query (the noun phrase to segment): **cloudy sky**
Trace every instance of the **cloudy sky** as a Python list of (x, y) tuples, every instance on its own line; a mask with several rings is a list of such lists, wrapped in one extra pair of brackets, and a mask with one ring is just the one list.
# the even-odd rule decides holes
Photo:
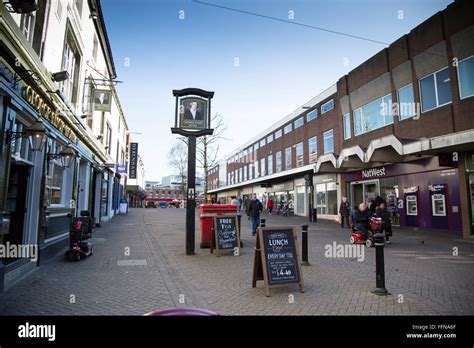
[[(250, 14), (256, 14), (366, 38), (384, 43), (390, 43), (453, 1), (445, 0), (300, 0), (296, 1), (274, 0), (203, 0), (199, 3), (191, 0), (101, 0), (119, 80), (125, 81), (117, 87), (131, 132), (142, 133), (132, 135), (139, 144), (139, 152), (145, 160), (146, 180), (159, 180), (172, 172), (167, 165), (167, 153), (177, 137), (169, 131), (174, 122), (174, 98), (171, 90), (193, 87), (214, 91), (215, 95), (212, 104), (212, 113), (221, 113), (227, 126), (226, 136), (229, 140), (221, 142), (220, 156), (224, 156), (337, 81), (340, 77), (356, 67), (386, 46), (382, 44)], [(232, 8), (238, 11), (207, 5), (203, 3)]]

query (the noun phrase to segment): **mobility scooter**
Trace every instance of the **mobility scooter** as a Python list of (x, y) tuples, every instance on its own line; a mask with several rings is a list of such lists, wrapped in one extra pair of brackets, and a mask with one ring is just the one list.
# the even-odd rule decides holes
[(373, 235), (380, 231), (383, 229), (382, 224), (382, 219), (378, 217), (373, 217), (372, 215), (369, 219), (367, 226), (367, 230), (373, 234), (367, 238), (367, 235), (361, 231), (357, 230), (354, 223), (352, 223), (352, 233), (350, 239), (350, 244), (364, 244), (368, 247), (372, 247), (374, 244), (374, 239)]
[(70, 261), (78, 261), (88, 256), (93, 254), (93, 246), (91, 242), (87, 241), (88, 239), (92, 238), (92, 219), (88, 211), (81, 211), (81, 217), (72, 218), (70, 233), (70, 245), (69, 250), (67, 250), (64, 257)]

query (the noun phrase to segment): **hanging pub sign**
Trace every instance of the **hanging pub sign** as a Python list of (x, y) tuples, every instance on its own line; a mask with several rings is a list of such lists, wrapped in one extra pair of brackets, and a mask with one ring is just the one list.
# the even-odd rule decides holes
[(112, 95), (110, 90), (100, 90), (98, 89), (94, 91), (94, 110), (99, 111), (105, 111), (109, 112), (111, 111), (111, 107)]
[(290, 284), (299, 284), (300, 292), (304, 292), (303, 278), (302, 274), (297, 242), (296, 241), (296, 233), (293, 227), (263, 228), (257, 228), (257, 238), (256, 243), (252, 287), (256, 287), (257, 281), (263, 280), (265, 285), (266, 297), (270, 296), (269, 288), (284, 286)]
[(138, 150), (138, 143), (130, 143), (130, 165), (129, 178), (132, 179), (136, 179), (137, 177), (137, 170)]
[(214, 221), (212, 238), (211, 249), (211, 254), (215, 249), (217, 252), (217, 257), (223, 252), (232, 252), (234, 256), (240, 256), (240, 241), (238, 227), (236, 221), (236, 215), (225, 215), (223, 216), (215, 216)]
[(195, 97), (185, 97), (180, 99), (179, 114), (179, 127), (183, 129), (198, 130), (202, 130), (207, 128), (208, 110), (208, 102), (206, 99)]

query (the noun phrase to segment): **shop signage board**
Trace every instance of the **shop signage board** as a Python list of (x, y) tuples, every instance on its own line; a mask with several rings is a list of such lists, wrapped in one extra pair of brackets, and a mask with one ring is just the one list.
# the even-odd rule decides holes
[(240, 241), (236, 214), (227, 214), (223, 215), (215, 216), (214, 219), (211, 248), (211, 254), (215, 249), (217, 257), (224, 252), (231, 252), (235, 256), (240, 256)]
[(257, 238), (256, 243), (252, 287), (256, 287), (257, 281), (263, 280), (265, 285), (266, 297), (270, 296), (269, 288), (285, 286), (289, 284), (299, 284), (300, 292), (304, 292), (303, 278), (302, 274), (298, 248), (296, 241), (296, 233), (294, 227), (260, 228), (257, 229)]

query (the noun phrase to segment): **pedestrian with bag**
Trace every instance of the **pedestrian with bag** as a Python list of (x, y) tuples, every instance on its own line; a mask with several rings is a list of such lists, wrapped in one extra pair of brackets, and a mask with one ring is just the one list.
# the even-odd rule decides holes
[(349, 216), (350, 214), (350, 207), (346, 197), (342, 197), (342, 199), (339, 210), (341, 228), (344, 228), (344, 222), (346, 222), (347, 227), (350, 228)]

